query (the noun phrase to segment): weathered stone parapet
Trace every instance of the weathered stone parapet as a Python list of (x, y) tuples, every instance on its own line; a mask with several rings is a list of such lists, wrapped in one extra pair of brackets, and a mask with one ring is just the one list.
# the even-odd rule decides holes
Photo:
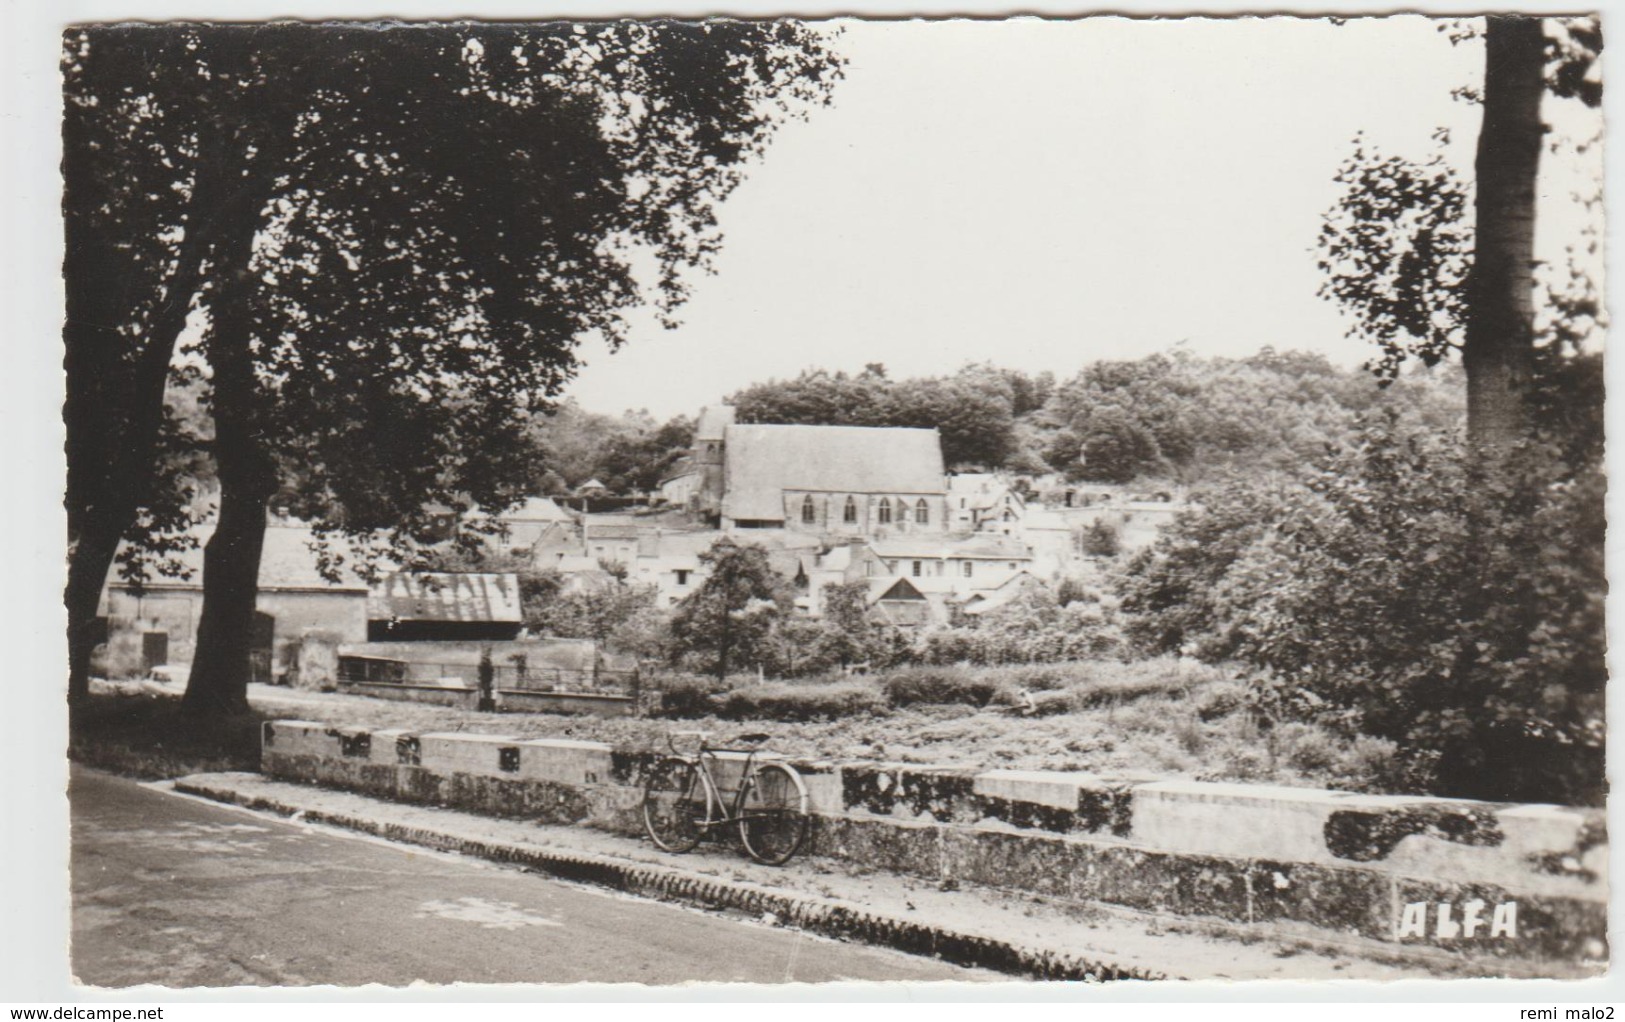
[[(804, 779), (814, 817), (806, 853), (948, 883), (968, 883), (1323, 940), (1374, 939), (1396, 946), (1539, 959), (1606, 959), (1607, 847), (1602, 815), (1590, 810), (1186, 781), (1139, 783), (1078, 772), (988, 771), (894, 763), (792, 761)], [(650, 766), (665, 754), (585, 741), (338, 727), (299, 720), (266, 723), (261, 767), (268, 776), (341, 788), (390, 799), (639, 835), (641, 788)], [(738, 786), (746, 756), (719, 752), (713, 771), (725, 800)]]

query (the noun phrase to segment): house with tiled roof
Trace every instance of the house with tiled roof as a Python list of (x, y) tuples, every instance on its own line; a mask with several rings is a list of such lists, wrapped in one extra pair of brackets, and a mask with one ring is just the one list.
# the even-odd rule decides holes
[(983, 533), (964, 539), (916, 536), (879, 539), (871, 543), (868, 552), (872, 560), (868, 573), (872, 577), (902, 577), (949, 580), (954, 590), (966, 592), (997, 587), (1015, 573), (1030, 569), (1034, 555), (1026, 544), (1010, 537)]
[[(356, 572), (357, 559), (341, 539), (331, 540), (326, 549), (333, 571), (323, 574), (321, 538), (310, 528), (290, 519), (272, 519), (265, 530), (250, 648), (252, 680), (272, 682), (287, 673), (299, 643), (307, 634), (318, 633), (334, 643), (364, 642), (381, 622), (413, 622), (397, 638), (464, 638), (464, 633), (512, 637), (519, 629), (517, 580), (515, 576), (443, 574), (430, 584), (423, 577), (385, 572), (374, 586)], [(173, 577), (155, 576), (139, 587), (125, 581), (116, 567), (110, 573), (98, 611), (105, 633), (97, 668), (108, 677), (138, 676), (159, 665), (191, 662), (203, 604), (203, 550), (213, 532), (213, 524), (203, 524), (191, 532), (197, 546), (174, 555), (181, 573)]]
[(1004, 476), (996, 473), (958, 473), (948, 478), (949, 513), (955, 529), (966, 531), (981, 530), (999, 532), (1006, 535), (1018, 533), (1026, 508), (1025, 502)]
[[(346, 564), (330, 579), (319, 570), (315, 533), (303, 526), (275, 523), (266, 527), (259, 574), (254, 629), (251, 644), (254, 680), (268, 681), (284, 667), (282, 654), (288, 643), (312, 628), (332, 633), (342, 641), (363, 641), (367, 635), (367, 584)], [(160, 664), (191, 662), (203, 603), (203, 553), (214, 526), (202, 525), (191, 532), (195, 547), (177, 552), (173, 558), (181, 572), (174, 576), (155, 576), (139, 587), (124, 581), (116, 565), (109, 576), (98, 613), (105, 623), (105, 645), (100, 668), (111, 677), (139, 675)]]

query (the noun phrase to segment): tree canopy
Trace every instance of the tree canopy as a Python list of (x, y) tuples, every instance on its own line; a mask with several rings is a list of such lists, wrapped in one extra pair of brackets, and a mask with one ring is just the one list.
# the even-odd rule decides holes
[(700, 555), (700, 562), (710, 571), (703, 584), (680, 603), (670, 624), (676, 654), (692, 656), (719, 679), (726, 678), (730, 670), (748, 666), (765, 655), (775, 627), (788, 613), (791, 597), (786, 581), (774, 571), (763, 546), (737, 543), (726, 536)]
[[(623, 343), (628, 310), (651, 304), (668, 316), (686, 296), (683, 270), (704, 265), (720, 243), (714, 211), (786, 113), (824, 99), (840, 65), (815, 33), (793, 22), (659, 22), (438, 26), (124, 26), (72, 29), (65, 56), (69, 108), (90, 124), (66, 129), (68, 166), (90, 165), (85, 189), (69, 189), (70, 252), (122, 252), (129, 238), (167, 237), (166, 249), (143, 257), (174, 265), (168, 274), (126, 273), (123, 303), (107, 298), (116, 323), (132, 323), (147, 305), (196, 301), (208, 316), (196, 354), (209, 380), (221, 514), (205, 562), (206, 599), (193, 687), (224, 685), (226, 702), (239, 702), (245, 648), (222, 636), (250, 613), (265, 500), (280, 491), (296, 514), (327, 529), (411, 538), (427, 529), (426, 501), (504, 508), (527, 489), (526, 414), (555, 395), (576, 369), (575, 346), (590, 333)], [(142, 333), (152, 365), (119, 374), (123, 415), (153, 416), (178, 328)], [(148, 451), (70, 444), (70, 474), (150, 476)], [(135, 164), (157, 202), (119, 191), (105, 142)], [(97, 337), (93, 346), (68, 329), (69, 373), (120, 341)], [(110, 428), (69, 408), (69, 425), (93, 439)], [(99, 286), (69, 258), (69, 293)], [(73, 243), (77, 222), (90, 242)]]

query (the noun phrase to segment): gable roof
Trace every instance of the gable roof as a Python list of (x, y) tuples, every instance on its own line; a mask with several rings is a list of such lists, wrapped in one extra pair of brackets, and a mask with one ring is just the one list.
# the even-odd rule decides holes
[[(871, 601), (890, 600), (902, 600), (923, 601), (927, 598), (917, 585), (907, 578), (897, 578), (877, 594), (871, 596)], [(881, 588), (872, 585), (871, 589)]]
[(1016, 572), (996, 587), (973, 594), (965, 600), (964, 609), (966, 614), (977, 617), (1004, 606), (1030, 591), (1049, 588), (1046, 582), (1024, 569)]
[(517, 574), (508, 573), (397, 573), (384, 577), (368, 595), (368, 620), (470, 621), (514, 623), (522, 620)]
[[(310, 547), (317, 537), (313, 530), (303, 525), (268, 523), (265, 530), (257, 586), (260, 591), (300, 591), (304, 590), (365, 592), (369, 586), (349, 567), (356, 561), (352, 551), (343, 536), (334, 536), (329, 541), (330, 551), (344, 558), (337, 582), (327, 579), (317, 570), (317, 555)], [(153, 575), (147, 581), (147, 588), (172, 588), (201, 589), (205, 546), (214, 533), (214, 522), (194, 526), (189, 532), (197, 545), (191, 549), (178, 551), (170, 557), (182, 566), (189, 575), (185, 579)], [(107, 585), (117, 587), (126, 585), (115, 562), (108, 576)]]
[(722, 515), (737, 520), (783, 520), (783, 491), (788, 490), (914, 495), (945, 493), (940, 438), (936, 429), (786, 425), (732, 425), (725, 429), (725, 492)]
[(526, 499), (523, 504), (497, 517), (506, 522), (571, 522), (574, 516), (556, 503), (552, 498), (533, 496)]
[(877, 556), (884, 559), (957, 559), (1028, 560), (1032, 557), (1025, 544), (1010, 538), (994, 535), (981, 534), (964, 541), (954, 541), (931, 535), (889, 537), (871, 542), (871, 548)]
[(635, 540), (639, 538), (640, 532), (639, 527), (633, 522), (605, 522), (588, 520), (584, 527), (584, 535), (587, 542), (598, 540)]

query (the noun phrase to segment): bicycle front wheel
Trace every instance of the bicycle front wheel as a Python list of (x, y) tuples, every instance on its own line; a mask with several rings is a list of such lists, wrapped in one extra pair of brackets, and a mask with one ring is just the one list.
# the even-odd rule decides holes
[(692, 850), (704, 835), (712, 820), (711, 803), (708, 790), (695, 764), (685, 759), (669, 757), (653, 765), (647, 778), (642, 806), (642, 815), (647, 834), (658, 847), (669, 852), (680, 853)]
[(810, 824), (807, 790), (799, 774), (791, 767), (776, 762), (761, 765), (748, 779), (741, 801), (739, 827), (742, 843), (751, 857), (764, 864), (781, 865), (793, 856), (805, 840)]

